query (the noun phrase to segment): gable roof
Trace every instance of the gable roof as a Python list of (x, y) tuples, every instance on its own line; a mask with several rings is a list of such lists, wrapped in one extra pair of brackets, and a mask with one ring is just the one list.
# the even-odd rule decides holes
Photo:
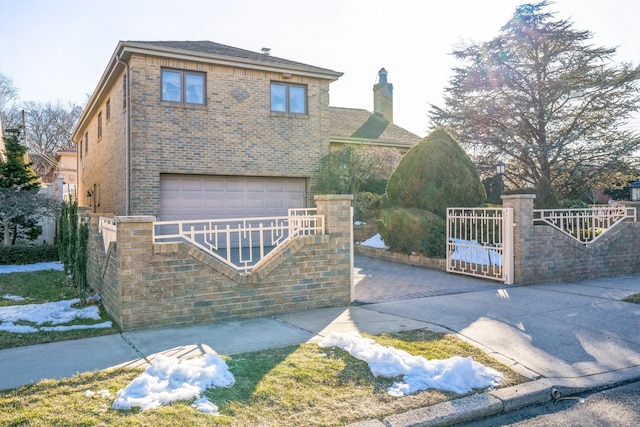
[(314, 66), (265, 54), (234, 47), (209, 41), (126, 41), (121, 44), (133, 51), (135, 48), (144, 49), (149, 53), (157, 52), (162, 54), (162, 56), (170, 56), (184, 54), (194, 56), (200, 56), (201, 59), (220, 60), (228, 59), (248, 65), (256, 65), (260, 64), (274, 67), (285, 68), (291, 71), (303, 71), (320, 74), (324, 74), (325, 79), (331, 75), (333, 81), (344, 74), (328, 69)]
[(350, 143), (371, 144), (387, 146), (404, 147), (408, 148), (419, 142), (422, 138), (390, 122), (380, 115), (361, 109), (334, 107), (330, 107), (330, 137), (333, 142)]

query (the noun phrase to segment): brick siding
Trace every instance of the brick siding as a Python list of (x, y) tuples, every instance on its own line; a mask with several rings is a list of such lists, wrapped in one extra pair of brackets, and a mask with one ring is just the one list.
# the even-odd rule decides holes
[(546, 225), (533, 225), (533, 195), (511, 195), (503, 197), (505, 207), (512, 207), (514, 211), (514, 220), (516, 224), (514, 231), (514, 250), (515, 262), (514, 267), (515, 283), (521, 285), (530, 285), (548, 282), (571, 281), (593, 278), (640, 273), (640, 253), (637, 242), (640, 241), (640, 222), (623, 222), (610, 230), (591, 246), (587, 246), (576, 241), (558, 230)]
[[(282, 74), (223, 65), (209, 64), (132, 53), (129, 63), (131, 118), (131, 187), (129, 215), (160, 215), (160, 174), (200, 174), (306, 178), (307, 205), (312, 207), (321, 160), (329, 151), (329, 81), (293, 74), (285, 80)], [(115, 77), (101, 98), (102, 105), (88, 123), (89, 153), (82, 153), (79, 194), (81, 206), (87, 203), (86, 192), (96, 185), (100, 188), (99, 205), (92, 206), (92, 211), (125, 215), (125, 122), (123, 72)], [(160, 101), (160, 79), (162, 67), (206, 72), (206, 106), (186, 105)], [(270, 81), (282, 81), (306, 85), (308, 114), (301, 115), (270, 112)], [(111, 100), (111, 121), (103, 124), (103, 137), (97, 141), (97, 112), (102, 111), (107, 99)], [(236, 96), (241, 91), (247, 98)]]
[(318, 210), (324, 213), (327, 226), (325, 235), (306, 236), (294, 239), (280, 249), (277, 255), (264, 265), (248, 275), (242, 275), (209, 255), (184, 243), (152, 244), (153, 217), (115, 217), (117, 228), (117, 241), (112, 243), (105, 255), (101, 234), (97, 233), (98, 215), (92, 214), (88, 270), (89, 285), (101, 295), (104, 307), (123, 330), (206, 322), (227, 319), (256, 317), (323, 307), (348, 306), (351, 300), (351, 231), (350, 196), (317, 196)]

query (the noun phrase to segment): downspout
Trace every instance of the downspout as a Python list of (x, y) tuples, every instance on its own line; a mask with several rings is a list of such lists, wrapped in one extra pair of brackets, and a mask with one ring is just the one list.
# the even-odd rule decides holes
[(125, 132), (125, 207), (124, 215), (129, 217), (130, 191), (130, 93), (129, 68), (128, 63), (121, 60), (119, 56), (116, 56), (117, 62), (124, 65), (125, 69), (125, 79), (126, 83), (125, 88)]

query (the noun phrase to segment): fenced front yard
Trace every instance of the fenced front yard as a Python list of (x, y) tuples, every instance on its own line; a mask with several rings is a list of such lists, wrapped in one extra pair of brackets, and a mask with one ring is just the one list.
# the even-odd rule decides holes
[(448, 209), (447, 228), (447, 271), (522, 285), (628, 274), (640, 272), (640, 224), (636, 220), (637, 216), (636, 207), (620, 206), (599, 206), (587, 209), (555, 209), (533, 210), (534, 195), (503, 195), (504, 207), (500, 209), (452, 208)]
[[(104, 306), (121, 328), (126, 330), (147, 327), (205, 322), (221, 319), (256, 317), (322, 307), (347, 306), (351, 302), (352, 248), (352, 226), (351, 195), (316, 196), (317, 210), (296, 210), (281, 218), (226, 221), (224, 227), (217, 221), (156, 222), (154, 217), (125, 217), (101, 218), (91, 215), (91, 233), (88, 272), (89, 285), (101, 295)], [(242, 248), (252, 247), (249, 253)]]

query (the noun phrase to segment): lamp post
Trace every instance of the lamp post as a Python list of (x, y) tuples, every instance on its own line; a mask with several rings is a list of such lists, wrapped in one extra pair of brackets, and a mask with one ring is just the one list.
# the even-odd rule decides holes
[(504, 162), (503, 161), (499, 161), (495, 164), (496, 172), (496, 173), (499, 177), (499, 187), (498, 198), (501, 198), (504, 189), (503, 178), (503, 177), (505, 173), (506, 166)]
[(640, 179), (630, 184), (630, 200), (633, 201), (640, 201)]

